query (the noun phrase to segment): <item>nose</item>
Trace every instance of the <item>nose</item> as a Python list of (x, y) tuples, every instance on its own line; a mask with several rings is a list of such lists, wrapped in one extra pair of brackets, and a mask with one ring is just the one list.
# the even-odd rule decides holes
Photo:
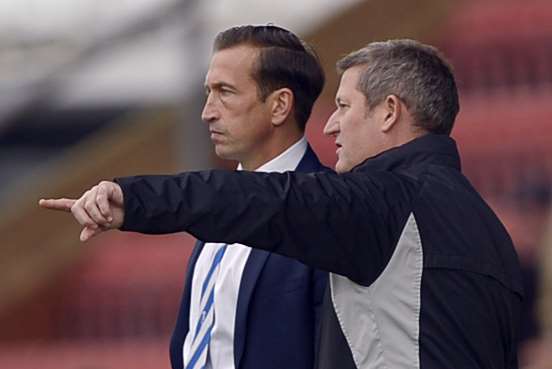
[(337, 110), (336, 109), (328, 119), (324, 127), (323, 132), (325, 135), (330, 136), (335, 136), (338, 134), (339, 130), (339, 125), (338, 120), (336, 117)]
[(220, 115), (218, 110), (215, 105), (213, 99), (213, 94), (209, 93), (207, 96), (201, 115), (202, 120), (207, 123), (210, 123), (215, 121), (219, 119)]

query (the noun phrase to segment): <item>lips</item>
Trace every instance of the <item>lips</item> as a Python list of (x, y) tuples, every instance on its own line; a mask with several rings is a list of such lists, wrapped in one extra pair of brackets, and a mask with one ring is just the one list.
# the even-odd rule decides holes
[(214, 130), (210, 130), (210, 138), (213, 142), (217, 143), (216, 142), (221, 140), (223, 136), (223, 133), (219, 131)]
[(223, 135), (223, 132), (215, 129), (209, 129), (210, 134), (213, 135), (213, 134), (216, 135)]

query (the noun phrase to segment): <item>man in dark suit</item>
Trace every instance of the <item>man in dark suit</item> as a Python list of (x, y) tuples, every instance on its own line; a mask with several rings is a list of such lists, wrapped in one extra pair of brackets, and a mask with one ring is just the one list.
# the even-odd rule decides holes
[[(327, 274), (288, 258), (261, 250), (253, 250), (246, 246), (235, 244), (230, 247), (222, 244), (198, 241), (190, 258), (181, 305), (171, 343), (171, 360), (173, 368), (201, 368), (203, 363), (212, 369), (225, 368), (313, 368), (315, 332)], [(239, 161), (239, 169), (253, 171), (289, 171), (316, 172), (324, 169), (304, 138), (304, 129), (313, 104), (323, 87), (324, 75), (317, 58), (308, 46), (292, 33), (279, 27), (269, 25), (233, 27), (221, 33), (215, 38), (213, 54), (205, 81), (206, 99), (202, 118), (208, 125), (212, 142), (219, 157)], [(211, 276), (214, 291), (212, 307), (203, 310), (200, 286), (208, 277), (218, 251), (224, 254)], [(209, 319), (211, 312), (213, 316), (209, 342), (201, 347), (202, 330), (199, 326), (203, 313)]]
[[(316, 328), (328, 274), (283, 256), (237, 244), (206, 243), (198, 241), (190, 257), (181, 304), (175, 329), (171, 341), (170, 356), (173, 369), (258, 369), (298, 369), (313, 368), (314, 362)], [(205, 81), (206, 100), (201, 118), (207, 123), (216, 154), (221, 158), (239, 161), (238, 170), (273, 172), (297, 171), (314, 172), (325, 170), (304, 137), (304, 130), (314, 102), (321, 92), (324, 82), (324, 74), (317, 57), (311, 49), (293, 33), (278, 26), (236, 26), (218, 34), (214, 42), (213, 53)]]

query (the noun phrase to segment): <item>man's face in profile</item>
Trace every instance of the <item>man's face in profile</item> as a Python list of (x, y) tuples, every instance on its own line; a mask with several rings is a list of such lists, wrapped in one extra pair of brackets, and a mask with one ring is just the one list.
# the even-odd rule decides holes
[(215, 152), (219, 157), (243, 162), (262, 149), (272, 129), (268, 104), (260, 100), (257, 85), (253, 77), (253, 69), (259, 52), (257, 48), (246, 45), (240, 45), (218, 51), (213, 54), (205, 80), (206, 101), (202, 114), (202, 119), (208, 124), (211, 139), (215, 147)]
[(358, 88), (359, 79), (363, 70), (363, 66), (355, 66), (348, 69), (343, 73), (336, 96), (336, 109), (327, 122), (324, 128), (324, 134), (335, 137), (336, 152), (338, 159), (335, 168), (336, 172), (341, 173), (348, 171), (368, 158), (378, 154), (386, 149), (385, 144), (386, 140), (382, 132), (381, 127), (385, 114), (382, 103), (377, 105), (371, 109), (368, 108), (365, 96)]

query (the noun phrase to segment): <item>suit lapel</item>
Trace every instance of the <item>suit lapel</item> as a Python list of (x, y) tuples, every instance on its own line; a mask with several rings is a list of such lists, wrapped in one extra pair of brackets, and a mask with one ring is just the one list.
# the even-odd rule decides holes
[[(245, 346), (248, 310), (251, 298), (256, 284), (260, 274), (270, 255), (268, 251), (252, 249), (243, 271), (238, 297), (234, 336), (234, 350), (235, 368), (238, 369)], [(304, 172), (311, 172), (320, 171), (324, 168), (308, 144), (306, 151), (298, 165), (295, 171)]]
[(247, 323), (248, 307), (258, 278), (270, 254), (269, 252), (262, 250), (258, 250), (252, 249), (247, 261), (242, 275), (238, 297), (236, 312), (236, 316), (234, 336), (234, 352), (235, 368), (238, 369), (244, 349)]

